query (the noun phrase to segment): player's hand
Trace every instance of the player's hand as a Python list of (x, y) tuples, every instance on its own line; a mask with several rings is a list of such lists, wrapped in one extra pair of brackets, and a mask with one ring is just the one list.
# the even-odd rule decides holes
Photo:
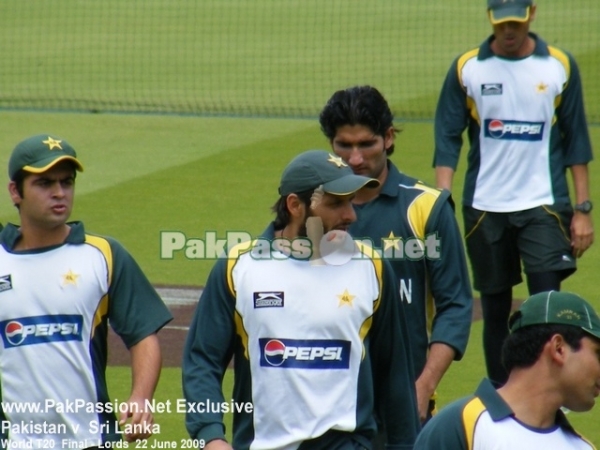
[(427, 387), (425, 381), (424, 383), (421, 377), (417, 379), (416, 386), (417, 404), (420, 422), (423, 423), (427, 418), (429, 410), (429, 403), (433, 394), (435, 390)]
[(204, 450), (233, 450), (233, 448), (230, 444), (225, 441), (221, 439), (216, 439), (209, 442), (205, 445)]
[(572, 219), (570, 228), (571, 236), (572, 255), (576, 258), (581, 257), (586, 250), (591, 246), (594, 241), (594, 233), (591, 215), (589, 214), (584, 214), (580, 212), (575, 212)]
[(128, 407), (126, 409), (120, 404), (119, 425), (122, 427), (129, 422), (131, 428), (131, 432), (125, 432), (124, 436), (126, 441), (131, 442), (138, 440), (144, 440), (152, 435), (152, 426), (154, 422), (153, 414), (146, 408), (145, 399), (140, 398), (130, 397), (126, 403)]

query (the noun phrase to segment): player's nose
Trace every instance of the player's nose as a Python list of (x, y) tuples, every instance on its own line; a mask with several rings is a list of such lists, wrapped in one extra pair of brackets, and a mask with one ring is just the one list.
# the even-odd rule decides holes
[(345, 223), (352, 223), (356, 221), (357, 219), (356, 213), (354, 208), (351, 202), (349, 200), (344, 206), (343, 210), (342, 211), (342, 218)]
[(52, 183), (51, 190), (52, 196), (56, 198), (61, 198), (65, 196), (65, 189), (63, 186), (60, 182), (56, 181), (57, 182)]
[(357, 147), (353, 147), (348, 158), (348, 163), (350, 167), (357, 167), (361, 165), (363, 161), (363, 156), (361, 152)]

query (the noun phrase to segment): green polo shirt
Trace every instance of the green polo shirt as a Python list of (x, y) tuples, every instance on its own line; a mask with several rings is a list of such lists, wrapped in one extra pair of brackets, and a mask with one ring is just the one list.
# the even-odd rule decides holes
[[(456, 350), (456, 360), (461, 359), (466, 348), (470, 330), (472, 309), (472, 295), (461, 234), (456, 221), (449, 192), (433, 188), (400, 172), (392, 162), (388, 160), (388, 176), (378, 197), (367, 203), (355, 206), (358, 221), (351, 225), (350, 232), (355, 239), (370, 239), (374, 247), (379, 249), (390, 262), (398, 281), (401, 297), (405, 303), (416, 378), (420, 375), (425, 364), (430, 343), (441, 342)], [(438, 242), (438, 256), (432, 246), (419, 258), (410, 250), (416, 239), (423, 241), (429, 239)]]

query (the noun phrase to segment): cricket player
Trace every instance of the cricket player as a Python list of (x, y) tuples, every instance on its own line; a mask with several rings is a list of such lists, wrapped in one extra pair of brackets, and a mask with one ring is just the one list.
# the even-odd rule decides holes
[[(0, 234), (0, 328), (1, 442), (9, 448), (108, 448), (124, 437), (129, 441), (146, 438), (157, 431), (152, 414), (145, 405), (152, 397), (160, 374), (161, 356), (157, 333), (173, 317), (129, 253), (114, 239), (88, 233), (80, 221), (68, 222), (73, 207), (76, 173), (84, 169), (72, 146), (65, 140), (53, 135), (43, 134), (27, 138), (15, 147), (9, 159), (9, 194), (19, 213), (21, 225), (7, 224)], [(129, 349), (131, 356), (132, 384), (129, 398), (116, 407), (108, 393), (105, 373), (107, 360), (107, 336), (109, 323)]]
[[(338, 157), (326, 151), (315, 150), (302, 153), (291, 161), (283, 173), (279, 188), (280, 197), (275, 206), (276, 218), (262, 238), (251, 244), (242, 244), (231, 252), (229, 258), (218, 261), (211, 273), (191, 324), (184, 352), (183, 385), (186, 401), (198, 407), (186, 415), (186, 424), (191, 437), (206, 443), (205, 450), (251, 450), (281, 449), (342, 450), (371, 449), (371, 441), (377, 430), (373, 411), (378, 408), (387, 427), (389, 448), (411, 449), (420, 426), (416, 406), (415, 383), (404, 311), (393, 272), (387, 261), (377, 258), (370, 248), (355, 246), (348, 258), (337, 260), (323, 251), (319, 261), (311, 259), (315, 243), (311, 237), (315, 223), (325, 241), (335, 233), (345, 233), (356, 217), (351, 201), (358, 190), (379, 185), (377, 180), (357, 175)], [(234, 359), (234, 380), (233, 443), (226, 442), (222, 408), (206, 409), (206, 405), (227, 403), (222, 391), (222, 379), (233, 355)]]
[[(472, 295), (461, 234), (455, 218), (452, 200), (448, 191), (433, 188), (407, 174), (407, 168), (392, 162), (391, 158), (396, 149), (396, 129), (392, 112), (387, 101), (377, 88), (365, 84), (336, 91), (327, 102), (320, 114), (320, 125), (334, 152), (346, 162), (356, 174), (377, 178), (381, 184), (379, 188), (361, 191), (352, 199), (358, 220), (351, 225), (350, 232), (357, 238), (369, 238), (389, 260), (398, 280), (402, 300), (406, 306), (412, 354), (414, 363), (419, 414), (423, 423), (436, 412), (436, 390), (444, 374), (454, 360), (461, 360), (466, 349), (471, 325)], [(412, 247), (423, 251), (413, 252)]]
[(511, 317), (509, 324), (511, 333), (503, 345), (502, 358), (509, 375), (508, 380), (504, 386), (496, 390), (487, 378), (482, 382), (473, 396), (455, 402), (443, 409), (422, 430), (415, 445), (414, 450), (519, 450), (543, 449), (554, 450), (594, 450), (594, 446), (575, 431), (560, 407), (579, 412), (591, 410), (600, 391), (600, 318), (589, 303), (576, 294), (564, 292), (549, 291), (536, 294), (527, 299)]
[[(488, 375), (496, 385), (503, 385), (508, 375), (500, 361), (501, 346), (508, 333), (506, 325), (512, 306), (513, 286), (522, 282), (522, 266), (526, 276), (529, 294), (550, 290), (560, 290), (561, 282), (576, 271), (576, 261), (593, 244), (592, 201), (589, 189), (588, 163), (592, 160), (592, 150), (585, 115), (580, 74), (575, 60), (571, 54), (547, 43), (529, 30), (539, 10), (532, 0), (487, 0), (487, 11), (493, 34), (478, 47), (464, 53), (455, 59), (448, 72), (441, 91), (435, 116), (435, 148), (434, 163), (438, 187), (450, 190), (463, 142), (463, 133), (466, 129), (470, 144), (463, 194), (463, 213), (466, 248), (473, 269), (474, 287), (480, 291), (484, 325), (483, 342)], [(573, 203), (570, 196), (566, 174), (568, 168), (571, 172), (573, 183)]]

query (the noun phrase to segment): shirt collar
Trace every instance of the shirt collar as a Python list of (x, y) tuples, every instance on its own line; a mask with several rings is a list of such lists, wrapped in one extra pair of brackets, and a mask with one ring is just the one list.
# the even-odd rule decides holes
[[(487, 411), (494, 422), (499, 421), (508, 417), (514, 416), (514, 413), (510, 407), (498, 393), (492, 384), (488, 379), (484, 379), (480, 384), (475, 392), (475, 396), (479, 398), (485, 406)], [(561, 428), (567, 430), (575, 435), (580, 436), (568, 421), (564, 413), (561, 410), (557, 410), (555, 422)]]
[[(68, 235), (63, 243), (57, 246), (53, 246), (19, 252), (16, 253), (41, 253), (55, 248), (66, 243), (71, 244), (81, 244), (85, 242), (85, 233), (83, 223), (78, 221), (66, 223), (71, 227)], [(14, 249), (18, 241), (21, 237), (21, 233), (19, 227), (9, 222), (0, 233), (0, 243), (9, 253), (14, 253)]]
[(387, 162), (387, 167), (388, 171), (385, 182), (384, 182), (379, 195), (384, 195), (390, 197), (398, 197), (398, 186), (401, 182), (402, 176), (400, 172), (396, 166), (388, 159)]
[(480, 384), (475, 392), (475, 396), (479, 398), (485, 406), (490, 416), (495, 422), (514, 415), (514, 413), (510, 407), (502, 398), (488, 379), (484, 379)]

